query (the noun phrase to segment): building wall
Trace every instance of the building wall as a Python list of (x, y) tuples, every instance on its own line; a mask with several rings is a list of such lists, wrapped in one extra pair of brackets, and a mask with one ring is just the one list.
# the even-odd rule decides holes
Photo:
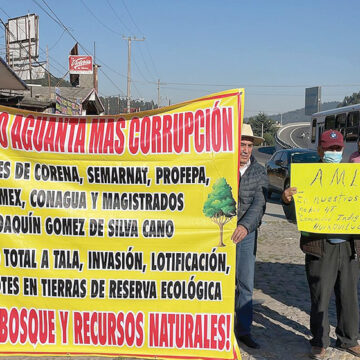
[(80, 74), (79, 77), (79, 86), (84, 88), (88, 88), (92, 89), (94, 86), (94, 81), (93, 74)]

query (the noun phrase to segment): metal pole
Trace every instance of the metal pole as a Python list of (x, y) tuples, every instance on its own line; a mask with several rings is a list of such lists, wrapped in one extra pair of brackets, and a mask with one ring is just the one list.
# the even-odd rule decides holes
[(160, 108), (160, 79), (158, 79), (158, 83), (157, 87), (158, 93), (158, 108)]
[(29, 13), (28, 16), (28, 30), (29, 42), (29, 46), (28, 44), (29, 48), (29, 76), (31, 82), (32, 79), (32, 71), (31, 54), (31, 44), (30, 27), (30, 22)]
[(93, 65), (93, 87), (97, 92), (97, 85), (96, 87), (97, 80), (97, 76), (96, 59), (96, 49), (95, 40), (94, 42), (94, 50), (93, 48), (94, 52)]
[(128, 65), (127, 84), (127, 113), (130, 113), (130, 108), (131, 88), (131, 41), (143, 41), (145, 40), (144, 36), (142, 39), (137, 39), (135, 36), (133, 37), (130, 36), (128, 37), (123, 36), (123, 39), (128, 41)]
[(46, 47), (47, 62), (47, 66), (48, 78), (49, 98), (51, 98), (51, 83), (50, 78), (49, 63), (48, 48), (48, 44)]
[[(8, 24), (8, 22), (5, 27), (6, 33), (6, 58), (8, 63), (10, 64), (10, 34)], [(2, 22), (1, 20), (2, 24), (5, 24)]]
[(128, 37), (128, 64), (127, 83), (127, 113), (130, 113), (130, 104), (131, 88), (130, 90), (131, 84), (131, 37)]

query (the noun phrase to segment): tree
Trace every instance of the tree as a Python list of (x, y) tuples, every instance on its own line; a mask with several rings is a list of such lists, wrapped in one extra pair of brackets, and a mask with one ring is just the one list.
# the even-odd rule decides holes
[(350, 96), (345, 96), (344, 100), (336, 107), (343, 107), (345, 106), (359, 104), (360, 102), (360, 92), (356, 93), (354, 93)]
[(208, 196), (207, 200), (205, 201), (203, 209), (203, 213), (219, 226), (220, 230), (220, 240), (218, 246), (221, 247), (226, 245), (223, 242), (223, 228), (225, 224), (229, 222), (236, 213), (236, 203), (232, 195), (232, 189), (227, 182), (225, 178), (221, 178), (216, 181), (212, 187), (212, 192)]
[[(251, 126), (255, 135), (264, 137), (266, 140), (267, 145), (273, 145), (274, 141), (275, 133), (276, 135), (277, 127), (275, 121), (269, 117), (264, 114), (266, 113), (260, 112), (259, 114), (254, 117), (250, 117), (248, 121), (248, 122)], [(266, 134), (270, 134), (267, 137)]]
[(264, 135), (265, 143), (268, 147), (269, 146), (275, 145), (275, 136), (270, 133), (266, 133)]

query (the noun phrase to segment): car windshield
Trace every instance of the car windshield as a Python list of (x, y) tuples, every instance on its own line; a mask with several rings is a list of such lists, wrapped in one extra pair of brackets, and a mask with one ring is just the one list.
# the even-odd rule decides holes
[(304, 153), (296, 153), (292, 154), (292, 163), (314, 163), (319, 162), (320, 159), (318, 154), (315, 152), (306, 152)]

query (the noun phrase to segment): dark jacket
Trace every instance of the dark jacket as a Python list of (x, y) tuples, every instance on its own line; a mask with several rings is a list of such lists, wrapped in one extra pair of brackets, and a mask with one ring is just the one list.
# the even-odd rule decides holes
[(264, 167), (257, 162), (255, 158), (251, 155), (251, 163), (240, 180), (238, 196), (238, 210), (237, 217), (238, 215), (237, 225), (242, 225), (248, 230), (248, 234), (254, 231), (261, 225), (261, 220), (265, 211), (268, 185), (268, 178)]
[[(319, 233), (301, 232), (300, 243), (300, 247), (302, 251), (306, 254), (312, 255), (318, 257), (322, 257), (324, 252), (325, 241), (327, 241), (328, 234)], [(295, 205), (293, 199), (290, 204), (282, 203), (284, 212), (287, 219), (293, 222), (296, 222), (296, 218)], [(353, 256), (360, 256), (360, 234), (352, 234), (350, 239), (352, 246)]]

